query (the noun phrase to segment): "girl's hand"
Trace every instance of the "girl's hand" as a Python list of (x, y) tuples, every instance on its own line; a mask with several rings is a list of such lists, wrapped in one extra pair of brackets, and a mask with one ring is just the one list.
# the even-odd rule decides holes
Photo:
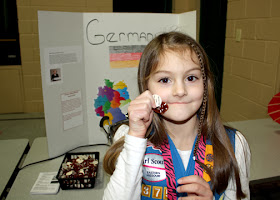
[(152, 108), (156, 108), (155, 102), (150, 91), (145, 91), (139, 96), (134, 100), (132, 101), (131, 102), (128, 108), (129, 122), (129, 133), (127, 134), (134, 136), (142, 138), (144, 138), (148, 128), (151, 123), (153, 115), (153, 113)]
[(183, 177), (178, 180), (178, 183), (182, 185), (177, 188), (177, 192), (181, 193), (185, 192), (189, 193), (187, 197), (180, 197), (179, 200), (202, 199), (200, 200), (212, 200), (213, 198), (213, 194), (209, 185), (204, 179), (196, 175), (193, 175), (189, 176)]

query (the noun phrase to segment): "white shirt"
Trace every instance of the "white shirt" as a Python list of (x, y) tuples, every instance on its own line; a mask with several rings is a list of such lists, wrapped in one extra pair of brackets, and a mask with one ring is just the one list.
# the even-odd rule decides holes
[[(104, 192), (103, 200), (141, 200), (141, 186), (143, 173), (142, 170), (142, 166), (147, 144), (147, 139), (135, 137), (131, 136), (127, 134), (129, 129), (127, 125), (122, 125), (117, 131), (115, 135), (116, 138), (120, 138), (121, 136), (125, 135), (125, 141), (124, 148), (120, 154), (117, 161), (116, 168), (113, 174), (110, 178), (110, 180)], [(241, 184), (243, 192), (247, 195), (246, 199), (250, 199), (249, 183), (250, 167), (250, 159), (251, 155), (247, 141), (241, 133), (237, 131), (235, 138), (235, 155), (239, 166), (240, 172), (240, 176)], [(234, 180), (230, 179), (228, 186), (225, 192), (225, 199), (228, 200), (232, 199), (236, 199), (236, 189)]]
[(178, 149), (177, 150), (180, 156), (184, 166), (185, 170), (187, 169), (188, 164), (191, 152), (191, 150), (186, 151), (182, 151)]

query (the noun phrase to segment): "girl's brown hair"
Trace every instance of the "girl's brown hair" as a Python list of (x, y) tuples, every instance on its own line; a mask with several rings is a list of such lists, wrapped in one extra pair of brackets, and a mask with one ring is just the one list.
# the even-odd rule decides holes
[[(197, 160), (196, 160), (207, 172), (211, 178), (212, 192), (222, 193), (227, 188), (230, 178), (234, 178), (236, 183), (236, 195), (238, 199), (246, 197), (241, 188), (239, 169), (235, 156), (233, 147), (227, 134), (219, 114), (214, 94), (214, 87), (212, 74), (210, 70), (209, 62), (205, 52), (201, 46), (193, 39), (187, 35), (179, 32), (168, 32), (160, 35), (153, 39), (146, 47), (141, 57), (138, 72), (138, 84), (139, 92), (141, 93), (148, 89), (148, 81), (150, 76), (156, 69), (160, 61), (166, 51), (170, 51), (178, 53), (182, 55), (188, 50), (190, 50), (192, 55), (196, 56), (200, 66), (203, 79), (204, 89), (204, 93), (202, 105), (198, 111), (199, 125), (197, 140), (194, 150), (194, 155), (196, 156), (198, 146), (198, 142), (202, 134), (211, 140), (213, 146), (214, 156), (214, 166), (212, 170)], [(153, 114), (153, 120), (147, 131), (146, 136), (154, 145), (160, 145), (163, 141), (167, 139), (166, 130), (160, 114)], [(115, 168), (115, 162), (123, 147), (124, 139), (122, 138), (110, 147), (104, 158), (104, 162), (103, 165), (106, 172), (112, 174)], [(150, 134), (152, 130), (154, 134)]]

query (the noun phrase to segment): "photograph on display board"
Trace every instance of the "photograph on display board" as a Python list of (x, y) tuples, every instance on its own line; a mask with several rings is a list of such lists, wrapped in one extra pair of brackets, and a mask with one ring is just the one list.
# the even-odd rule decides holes
[(59, 68), (55, 68), (57, 69), (50, 69), (50, 81), (53, 82), (57, 81), (61, 81), (61, 69)]

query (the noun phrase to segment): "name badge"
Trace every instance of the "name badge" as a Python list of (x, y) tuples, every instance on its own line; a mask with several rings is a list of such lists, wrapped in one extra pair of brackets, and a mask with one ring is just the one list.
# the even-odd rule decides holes
[(160, 155), (151, 153), (145, 155), (143, 163), (143, 178), (148, 181), (157, 182), (162, 181), (166, 179), (166, 175), (164, 163), (163, 157)]

